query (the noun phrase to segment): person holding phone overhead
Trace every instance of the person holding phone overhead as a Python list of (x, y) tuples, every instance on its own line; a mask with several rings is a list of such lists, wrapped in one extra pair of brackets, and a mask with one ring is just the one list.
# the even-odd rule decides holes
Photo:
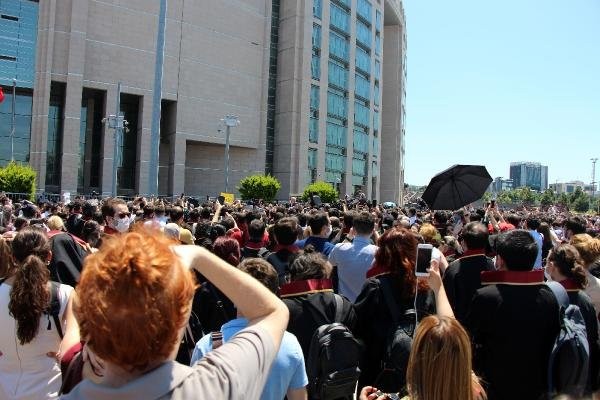
[(388, 388), (376, 382), (382, 371), (382, 363), (385, 355), (387, 342), (396, 327), (392, 315), (392, 309), (398, 312), (400, 318), (410, 318), (409, 324), (416, 325), (414, 319), (419, 320), (436, 312), (435, 298), (425, 279), (416, 279), (416, 264), (422, 262), (429, 267), (431, 256), (431, 249), (422, 248), (420, 259), (417, 260), (418, 241), (414, 233), (404, 228), (395, 227), (388, 230), (380, 237), (373, 266), (367, 273), (367, 280), (356, 300), (355, 307), (358, 319), (356, 336), (363, 340), (366, 346), (364, 350), (359, 383), (360, 387), (373, 385), (387, 392), (397, 392), (405, 385), (405, 371), (396, 371), (397, 378)]

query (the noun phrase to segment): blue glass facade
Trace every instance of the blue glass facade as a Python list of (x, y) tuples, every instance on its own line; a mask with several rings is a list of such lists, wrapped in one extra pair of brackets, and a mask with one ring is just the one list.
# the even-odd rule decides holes
[(314, 143), (318, 143), (319, 131), (319, 103), (320, 105), (319, 96), (319, 87), (315, 85), (311, 85), (310, 102), (310, 109), (309, 132), (309, 142)]
[(370, 24), (371, 23), (372, 15), (372, 7), (371, 3), (367, 0), (358, 0), (357, 3), (357, 8), (356, 12), (358, 17), (363, 20)]
[(335, 87), (339, 89), (346, 90), (348, 89), (348, 71), (347, 67), (343, 64), (335, 60), (330, 60), (329, 63), (328, 73), (329, 85)]
[(350, 31), (350, 13), (345, 9), (337, 5), (338, 4), (331, 3), (330, 8), (330, 24), (332, 28), (337, 30), (345, 34), (349, 35)]
[(316, 18), (321, 19), (322, 17), (322, 0), (313, 0), (313, 16)]
[(356, 37), (357, 43), (368, 49), (372, 48), (371, 47), (371, 27), (360, 21), (357, 21), (356, 26)]
[(344, 62), (349, 62), (349, 42), (347, 38), (339, 34), (334, 32), (330, 32), (329, 41), (329, 47), (330, 57), (334, 57)]
[(0, 85), (12, 86), (12, 80), (16, 79), (17, 87), (33, 89), (35, 74), (35, 61), (39, 6), (38, 2), (27, 0), (0, 0)]
[(355, 54), (355, 64), (357, 69), (358, 69), (366, 75), (370, 75), (371, 65), (371, 58), (369, 53), (365, 50), (357, 46)]
[[(31, 131), (32, 103), (32, 94), (21, 90), (17, 90), (15, 98), (14, 117), (14, 135), (13, 139), (14, 151), (14, 160), (20, 162), (29, 162), (29, 155)], [(6, 165), (11, 159), (11, 139), (10, 139), (12, 127), (13, 103), (12, 88), (5, 91), (5, 99), (0, 105), (0, 144), (0, 166)]]

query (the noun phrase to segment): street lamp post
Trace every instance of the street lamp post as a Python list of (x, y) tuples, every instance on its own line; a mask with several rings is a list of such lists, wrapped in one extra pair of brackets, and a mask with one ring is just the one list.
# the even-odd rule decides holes
[(230, 156), (229, 152), (230, 142), (230, 131), (231, 127), (239, 126), (240, 122), (239, 117), (232, 115), (227, 115), (221, 120), (226, 126), (225, 156), (225, 193), (229, 193), (229, 162)]
[(113, 163), (113, 169), (112, 196), (117, 197), (117, 179), (118, 173), (119, 151), (119, 144), (120, 144), (123, 131), (127, 129), (128, 122), (124, 119), (124, 115), (120, 112), (120, 104), (121, 82), (119, 82), (117, 86), (117, 91), (116, 110), (115, 114), (110, 115), (106, 118), (103, 119), (103, 122), (108, 122), (108, 126), (110, 129), (114, 129), (114, 140)]

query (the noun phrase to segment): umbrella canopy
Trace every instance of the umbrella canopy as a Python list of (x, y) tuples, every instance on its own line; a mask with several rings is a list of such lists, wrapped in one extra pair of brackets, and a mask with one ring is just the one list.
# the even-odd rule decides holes
[(492, 182), (492, 178), (484, 166), (470, 165), (455, 165), (438, 174), (432, 178), (422, 197), (431, 209), (442, 210), (455, 210), (481, 198)]

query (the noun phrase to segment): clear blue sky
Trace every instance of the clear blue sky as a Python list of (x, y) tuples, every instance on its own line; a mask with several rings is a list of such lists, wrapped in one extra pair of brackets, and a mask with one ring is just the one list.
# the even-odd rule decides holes
[[(410, 184), (426, 184), (434, 174), (454, 164), (484, 164), (493, 177), (501, 176), (508, 179), (510, 161), (536, 161), (549, 166), (549, 183), (576, 180), (591, 181), (592, 157), (600, 157), (600, 0), (514, 0), (498, 1), (476, 0), (403, 0), (407, 24), (408, 62), (405, 181)], [(596, 181), (600, 180), (600, 161), (596, 167)]]

